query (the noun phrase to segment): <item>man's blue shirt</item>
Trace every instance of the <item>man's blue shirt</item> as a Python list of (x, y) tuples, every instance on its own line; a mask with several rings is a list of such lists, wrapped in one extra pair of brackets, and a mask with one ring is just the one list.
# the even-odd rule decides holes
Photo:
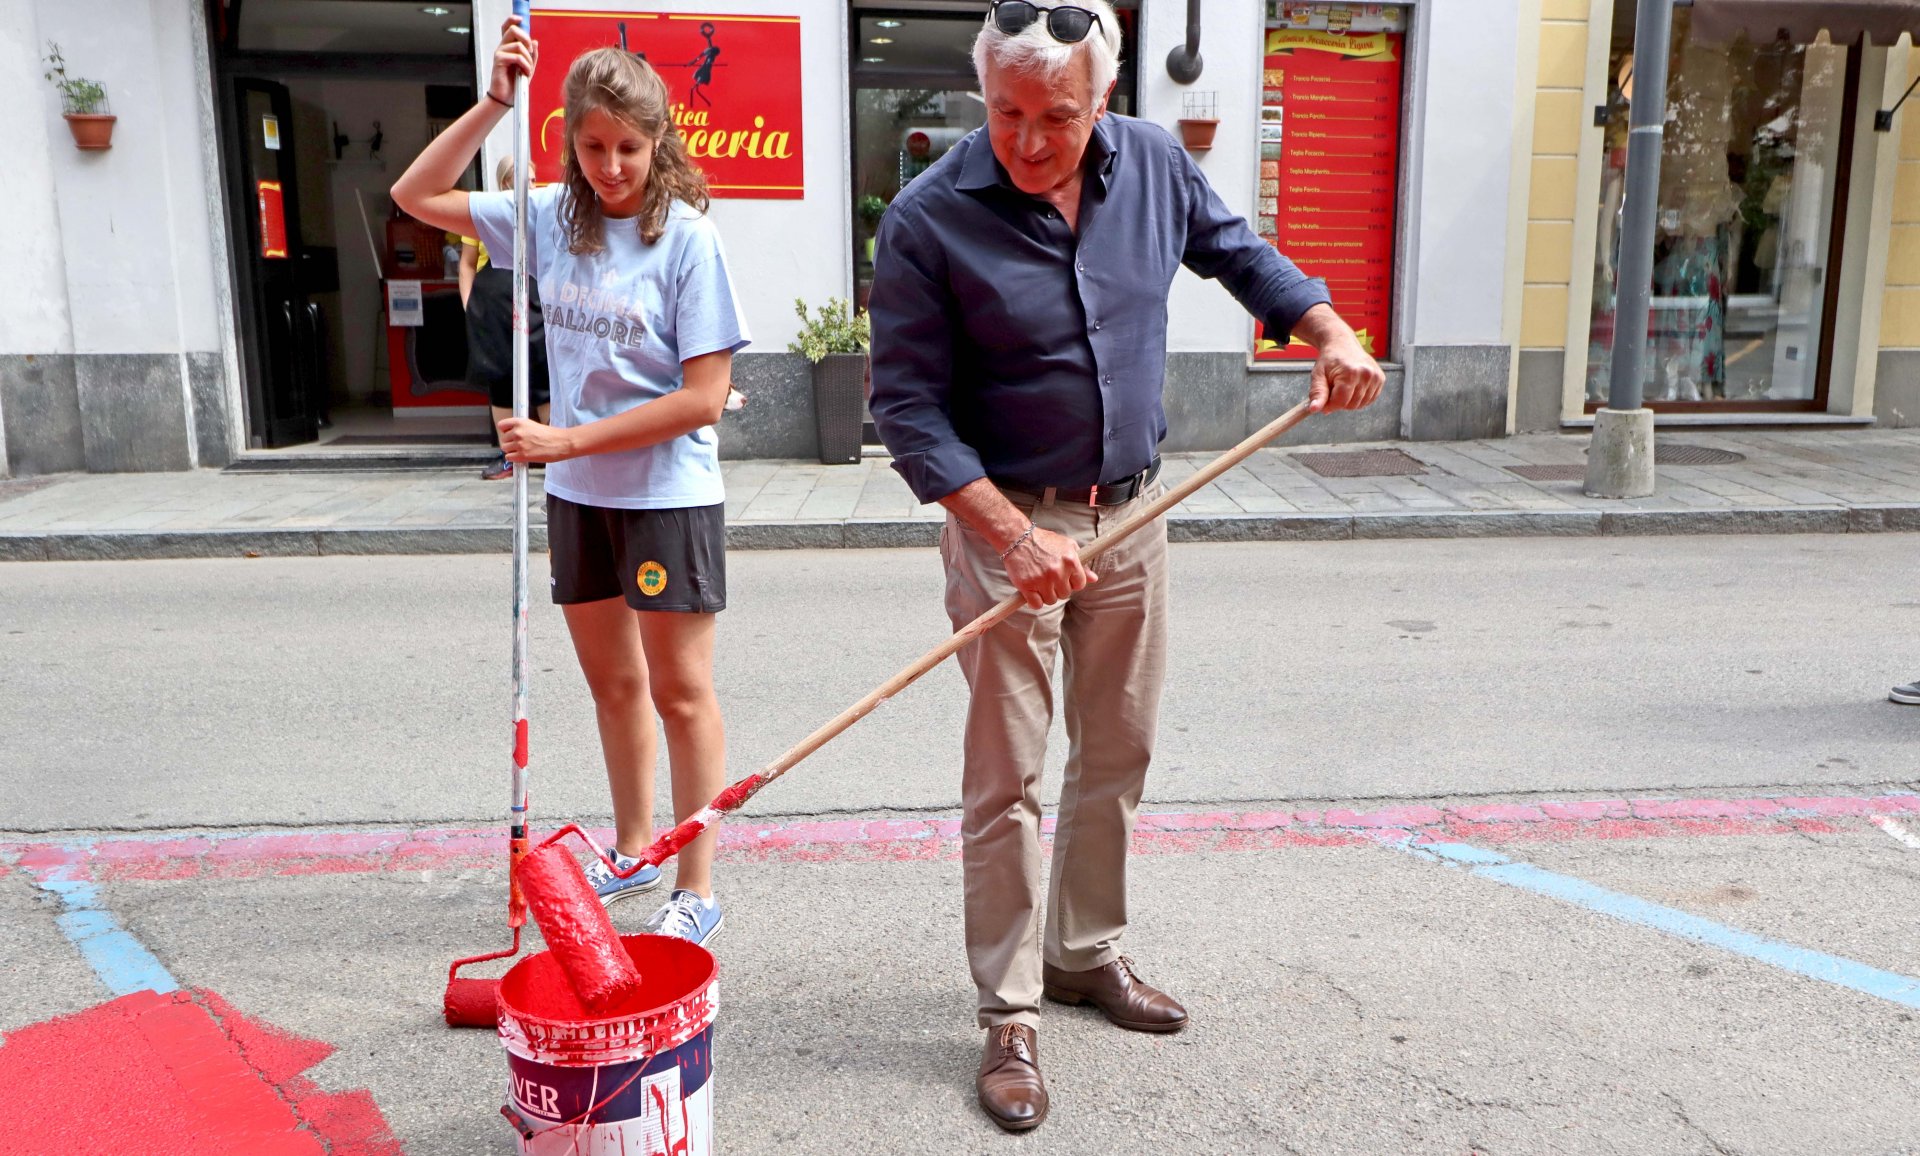
[(1307, 277), (1224, 205), (1190, 157), (1165, 130), (1151, 123), (1111, 113), (1096, 124), (1089, 139), (1077, 235), (1048, 203), (1011, 185), (982, 128), (969, 134), (897, 195), (879, 227), (869, 308), (873, 329), (871, 415), (900, 472), (920, 501), (933, 502), (984, 476), (1019, 489), (1082, 488), (1125, 478), (1149, 466), (1166, 431), (1163, 403), (1168, 292), (1179, 265), (1220, 281), (1276, 337), (1288, 333), (1310, 307), (1330, 301), (1324, 283)]

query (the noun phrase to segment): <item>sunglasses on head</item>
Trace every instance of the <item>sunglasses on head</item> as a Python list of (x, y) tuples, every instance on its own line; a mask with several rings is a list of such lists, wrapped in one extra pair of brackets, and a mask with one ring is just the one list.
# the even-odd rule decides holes
[(1045, 16), (1045, 25), (1051, 37), (1062, 43), (1071, 44), (1081, 42), (1100, 20), (1099, 14), (1084, 8), (1062, 5), (1046, 8), (1025, 0), (994, 0), (990, 10), (990, 18), (999, 30), (1009, 36), (1017, 36)]

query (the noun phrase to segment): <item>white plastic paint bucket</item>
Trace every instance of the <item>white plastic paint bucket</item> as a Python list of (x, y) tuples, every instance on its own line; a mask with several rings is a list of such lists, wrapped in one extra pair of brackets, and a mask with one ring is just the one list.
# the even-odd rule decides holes
[(575, 1001), (557, 962), (546, 951), (523, 959), (501, 980), (498, 1033), (509, 1060), (510, 1084), (504, 1114), (515, 1127), (521, 1156), (711, 1156), (713, 1127), (711, 1038), (716, 1009), (716, 961), (705, 949), (677, 938), (641, 935), (621, 937), (642, 976), (644, 1010), (603, 1018), (588, 1018)]

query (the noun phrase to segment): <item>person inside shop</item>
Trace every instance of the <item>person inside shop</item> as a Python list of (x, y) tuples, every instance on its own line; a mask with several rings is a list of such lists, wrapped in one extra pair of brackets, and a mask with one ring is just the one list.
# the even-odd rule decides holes
[[(513, 416), (512, 333), (512, 272), (492, 262), (485, 244), (475, 237), (462, 236), (457, 278), (466, 314), (468, 359), (466, 380), (472, 388), (488, 393), (496, 442), (499, 424)], [(533, 413), (542, 424), (550, 421), (551, 408), (542, 312), (536, 281), (528, 279), (528, 319), (529, 395)], [(503, 453), (483, 470), (482, 479), (503, 480), (513, 477), (513, 465)], [(513, 189), (513, 161), (508, 156), (497, 164), (495, 191)]]
[[(1275, 336), (1291, 333), (1317, 349), (1310, 394), (1315, 411), (1361, 409), (1377, 399), (1382, 370), (1331, 306), (1324, 283), (1306, 276), (1226, 207), (1182, 147), (1160, 126), (1106, 111), (1119, 66), (1120, 26), (1105, 0), (1041, 7), (1023, 0), (995, 0), (972, 50), (988, 118), (898, 195), (879, 227), (872, 292), (872, 420), (918, 500), (944, 505), (945, 608), (957, 629), (1017, 591), (1026, 607), (958, 652), (970, 692), (963, 746), (964, 937), (986, 1041), (975, 1084), (980, 1105), (1000, 1128), (1019, 1132), (1042, 1124), (1050, 1108), (1036, 1041), (1041, 999), (1091, 1005), (1122, 1029), (1179, 1031), (1188, 1014), (1177, 998), (1150, 985), (1119, 946), (1128, 924), (1125, 859), (1152, 751), (1166, 655), (1168, 576), (1165, 523), (1140, 531), (1089, 569), (1078, 547), (1137, 513), (1159, 493), (1168, 292), (1180, 266), (1221, 282)], [(1069, 746), (1043, 918), (1040, 783), (1052, 710), (1051, 673), (1062, 655)]]

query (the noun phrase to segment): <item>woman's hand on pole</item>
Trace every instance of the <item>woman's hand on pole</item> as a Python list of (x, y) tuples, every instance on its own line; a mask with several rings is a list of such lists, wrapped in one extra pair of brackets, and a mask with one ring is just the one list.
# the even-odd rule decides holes
[(498, 422), (499, 441), (503, 453), (508, 460), (517, 463), (550, 463), (569, 459), (577, 455), (571, 431), (537, 422), (529, 418), (510, 417)]
[(476, 235), (466, 192), (458, 186), (491, 129), (505, 116), (512, 101), (515, 75), (531, 75), (538, 56), (537, 46), (510, 16), (502, 25), (502, 42), (494, 57), (494, 68), (487, 94), (449, 127), (433, 138), (391, 189), (392, 198), (407, 214), (438, 229), (468, 236)]
[(491, 74), (487, 91), (488, 97), (500, 105), (511, 106), (514, 98), (514, 79), (522, 74), (531, 78), (537, 65), (538, 45), (519, 24), (519, 16), (510, 16), (503, 22), (501, 40), (493, 56)]

